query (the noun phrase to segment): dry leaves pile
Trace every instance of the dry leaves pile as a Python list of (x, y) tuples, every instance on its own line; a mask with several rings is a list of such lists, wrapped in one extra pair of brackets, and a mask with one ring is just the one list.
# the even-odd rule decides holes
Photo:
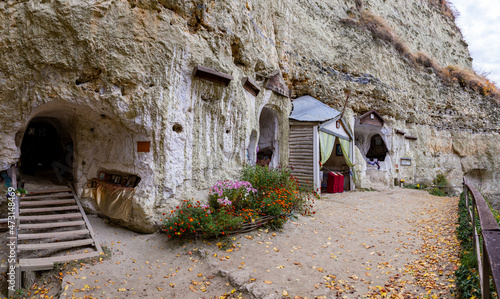
[(419, 237), (424, 243), (416, 250), (412, 251), (416, 259), (405, 265), (405, 269), (401, 273), (390, 277), (389, 281), (383, 286), (379, 286), (373, 287), (371, 291), (364, 296), (372, 298), (436, 298), (453, 297), (453, 292), (456, 287), (455, 283), (454, 275), (459, 259), (458, 255), (459, 251), (459, 242), (456, 235), (457, 205), (457, 198), (444, 198), (438, 201), (420, 213), (423, 217), (412, 224), (417, 228)]
[[(455, 233), (458, 198), (433, 197), (422, 191), (397, 190), (388, 192), (358, 193), (348, 193), (330, 200), (322, 200), (317, 204), (321, 207), (315, 217), (300, 217), (295, 221), (291, 221), (282, 232), (259, 230), (251, 234), (234, 236), (222, 240), (183, 244), (178, 248), (162, 248), (161, 238), (157, 238), (149, 247), (148, 260), (138, 254), (137, 248), (130, 250), (135, 238), (128, 239), (126, 247), (117, 248), (112, 260), (97, 264), (97, 269), (86, 267), (65, 273), (69, 287), (63, 286), (63, 294), (68, 297), (81, 298), (90, 295), (101, 297), (147, 296), (166, 299), (173, 294), (187, 298), (213, 298), (232, 299), (249, 298), (249, 294), (240, 291), (238, 286), (230, 284), (230, 278), (216, 274), (215, 270), (220, 269), (228, 273), (250, 273), (245, 284), (255, 283), (265, 290), (286, 299), (341, 298), (450, 298), (455, 287), (454, 274), (458, 261), (458, 243)], [(121, 250), (128, 250), (128, 255), (121, 256)], [(112, 282), (109, 278), (115, 273), (119, 273)], [(126, 272), (116, 272), (112, 267)]]

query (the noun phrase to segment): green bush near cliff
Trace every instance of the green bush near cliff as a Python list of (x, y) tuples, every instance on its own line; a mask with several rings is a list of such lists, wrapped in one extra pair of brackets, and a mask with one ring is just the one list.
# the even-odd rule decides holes
[(430, 194), (437, 196), (447, 196), (448, 194), (448, 192), (443, 188), (446, 187), (448, 185), (448, 181), (446, 179), (444, 175), (440, 174), (439, 173), (433, 181), (433, 184), (437, 187), (435, 187), (430, 190), (429, 191)]

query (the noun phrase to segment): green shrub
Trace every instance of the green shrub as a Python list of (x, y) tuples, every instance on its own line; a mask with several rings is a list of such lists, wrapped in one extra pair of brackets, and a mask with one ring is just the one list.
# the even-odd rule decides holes
[(291, 188), (295, 190), (297, 187), (297, 183), (292, 177), (291, 173), (291, 169), (287, 167), (278, 167), (274, 168), (264, 167), (256, 165), (255, 166), (245, 165), (242, 170), (241, 179), (250, 183), (253, 187), (259, 191), (264, 191), (278, 187)]
[(433, 184), (437, 186), (430, 190), (429, 189), (429, 193), (436, 196), (446, 196), (449, 194), (448, 193), (445, 188), (439, 188), (448, 186), (448, 182), (445, 177), (444, 175), (440, 174), (439, 173), (433, 181)]
[(444, 175), (440, 174), (439, 173), (433, 181), (433, 184), (439, 186), (443, 186), (443, 187), (448, 185), (448, 181), (446, 179)]
[(468, 268), (462, 264), (455, 273), (457, 281), (457, 286), (459, 293), (459, 298), (481, 298), (481, 292), (479, 284), (479, 276), (477, 270), (473, 268)]
[(176, 207), (176, 209), (171, 211), (171, 215), (163, 221), (163, 230), (167, 233), (169, 238), (176, 237), (193, 235), (204, 236), (214, 236), (225, 235), (229, 231), (238, 228), (241, 224), (243, 219), (234, 215), (232, 212), (233, 208), (224, 206), (216, 211), (212, 208), (202, 204), (198, 201), (194, 203), (188, 200), (184, 200), (181, 205)]
[(178, 237), (216, 237), (238, 231), (245, 222), (252, 223), (265, 216), (272, 216), (273, 218), (268, 225), (273, 229), (281, 228), (290, 216), (296, 211), (300, 211), (307, 216), (316, 213), (312, 210), (314, 202), (311, 192), (300, 189), (295, 179), (291, 175), (289, 168), (270, 168), (258, 166), (245, 166), (242, 171), (242, 181), (219, 181), (210, 188), (208, 204), (186, 200), (174, 210), (170, 214), (163, 222), (163, 228), (169, 238)]
[(437, 196), (445, 196), (448, 194), (445, 191), (439, 188), (434, 188), (428, 192), (431, 194)]
[(291, 173), (291, 168), (287, 167), (280, 167), (272, 168), (257, 166), (250, 166), (248, 165), (243, 168), (241, 178), (242, 180), (250, 182), (254, 188), (258, 190), (258, 196), (261, 200), (267, 197), (271, 197), (270, 200), (276, 202), (277, 199), (275, 195), (279, 194), (282, 196), (286, 196), (286, 204), (281, 207), (285, 210), (296, 210), (301, 212), (305, 215), (312, 215), (316, 213), (313, 211), (314, 199), (319, 197), (311, 186), (306, 184), (299, 184), (297, 178), (293, 177)]
[(407, 185), (403, 186), (406, 188), (413, 189), (426, 189), (428, 186), (425, 184), (418, 184), (414, 185)]

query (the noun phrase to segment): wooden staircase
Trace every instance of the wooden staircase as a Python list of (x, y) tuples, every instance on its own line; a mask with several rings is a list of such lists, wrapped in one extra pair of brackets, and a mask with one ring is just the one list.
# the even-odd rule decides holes
[(26, 196), (21, 198), (19, 206), (19, 217), (17, 254), (21, 271), (28, 271), (49, 270), (53, 268), (55, 263), (61, 263), (88, 258), (98, 257), (102, 252), (100, 245), (95, 241), (94, 232), (78, 199), (73, 190), (68, 188), (56, 190), (32, 191)]

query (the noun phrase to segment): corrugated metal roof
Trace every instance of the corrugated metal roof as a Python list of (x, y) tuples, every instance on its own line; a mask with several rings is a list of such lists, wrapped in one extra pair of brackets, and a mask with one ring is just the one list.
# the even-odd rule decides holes
[(332, 119), (340, 115), (340, 112), (330, 107), (316, 99), (308, 95), (306, 95), (296, 99), (292, 102), (293, 106), (293, 111), (289, 118), (299, 121), (318, 121), (320, 122)]

